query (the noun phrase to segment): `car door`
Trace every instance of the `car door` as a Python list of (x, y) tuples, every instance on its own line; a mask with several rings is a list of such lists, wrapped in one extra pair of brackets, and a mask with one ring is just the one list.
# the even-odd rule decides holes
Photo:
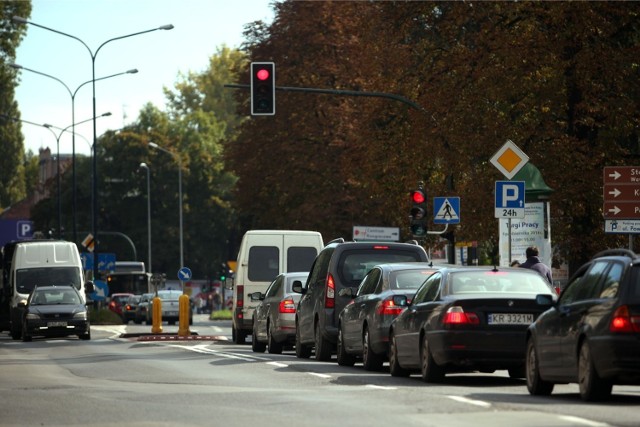
[(343, 317), (343, 329), (344, 333), (343, 338), (346, 349), (354, 349), (358, 351), (362, 351), (362, 326), (367, 313), (377, 301), (374, 292), (382, 278), (382, 270), (376, 267), (369, 271), (362, 281), (358, 288), (357, 293), (353, 301), (345, 307)]
[(322, 295), (327, 277), (328, 267), (329, 261), (333, 252), (333, 248), (327, 248), (321, 252), (315, 260), (306, 283), (303, 289), (303, 294), (300, 299), (296, 312), (297, 320), (297, 333), (299, 334), (301, 342), (306, 344), (314, 341), (314, 326), (313, 322), (315, 299)]
[(266, 292), (264, 301), (263, 302), (263, 317), (260, 331), (265, 333), (265, 337), (267, 333), (267, 323), (273, 320), (278, 314), (280, 300), (283, 294), (284, 282), (284, 276), (280, 274), (274, 281), (270, 287)]
[(559, 308), (560, 314), (558, 320), (558, 337), (560, 357), (559, 372), (564, 373), (574, 377), (577, 373), (577, 343), (584, 329), (588, 325), (585, 321), (591, 308), (598, 303), (599, 296), (603, 278), (610, 265), (610, 261), (603, 260), (592, 263), (583, 276), (573, 281), (569, 285), (573, 288), (566, 297), (563, 292)]
[(423, 322), (435, 308), (439, 306), (439, 303), (443, 278), (441, 272), (436, 272), (429, 277), (425, 282), (417, 291), (412, 302), (402, 314), (396, 319), (394, 331), (396, 338), (398, 360), (403, 367), (420, 367), (420, 332)]

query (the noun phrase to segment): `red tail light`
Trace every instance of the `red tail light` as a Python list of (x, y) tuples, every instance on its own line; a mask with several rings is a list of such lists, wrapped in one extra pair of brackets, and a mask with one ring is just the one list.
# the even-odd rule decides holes
[(397, 316), (403, 311), (404, 307), (401, 307), (394, 304), (392, 296), (377, 304), (376, 313), (379, 315), (388, 315)]
[(448, 309), (444, 316), (443, 320), (443, 324), (456, 324), (460, 325), (465, 324), (475, 325), (479, 324), (479, 320), (478, 316), (474, 313), (468, 313), (464, 312), (463, 308), (459, 306), (453, 306)]
[(238, 285), (237, 288), (237, 294), (236, 305), (238, 308), (242, 308), (243, 307), (244, 297), (244, 286), (242, 285)]
[(325, 304), (325, 308), (334, 308), (335, 306), (335, 283), (333, 278), (331, 274), (329, 274), (327, 280), (326, 287)]
[(132, 309), (131, 305), (127, 304), (125, 307), (125, 310), (129, 310), (128, 311)]
[(628, 333), (635, 332), (640, 332), (640, 315), (630, 315), (628, 307), (625, 305), (617, 308), (614, 314), (610, 324), (610, 332), (624, 332)]
[(559, 294), (560, 296), (561, 290), (560, 286), (555, 286), (555, 290), (558, 296)]
[(294, 313), (296, 312), (296, 308), (295, 303), (292, 298), (286, 298), (281, 301), (279, 305), (279, 313)]

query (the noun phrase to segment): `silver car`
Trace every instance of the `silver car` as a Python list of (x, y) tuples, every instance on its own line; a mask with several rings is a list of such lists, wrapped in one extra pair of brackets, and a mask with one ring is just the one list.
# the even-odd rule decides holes
[(253, 301), (260, 301), (253, 314), (252, 347), (253, 352), (263, 352), (268, 348), (269, 353), (281, 353), (284, 347), (288, 345), (294, 345), (296, 332), (295, 321), (296, 307), (301, 295), (292, 291), (292, 287), (295, 280), (305, 284), (309, 272), (295, 272), (293, 273), (283, 273), (277, 276), (264, 293), (256, 292), (249, 295)]
[[(168, 325), (173, 325), (179, 321), (179, 298), (182, 294), (182, 291), (176, 290), (158, 290), (157, 295), (161, 301), (161, 309), (162, 321), (167, 321)], [(153, 308), (153, 297), (150, 301), (149, 307), (147, 315), (148, 319), (147, 322), (150, 323), (152, 318)], [(189, 304), (189, 324), (193, 325), (193, 314), (191, 308), (191, 304)]]

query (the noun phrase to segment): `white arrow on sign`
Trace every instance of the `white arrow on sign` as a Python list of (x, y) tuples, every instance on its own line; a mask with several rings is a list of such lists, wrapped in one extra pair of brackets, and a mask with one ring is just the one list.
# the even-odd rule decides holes
[(608, 212), (613, 213), (615, 215), (617, 215), (620, 211), (621, 213), (621, 209), (620, 209), (616, 206), (615, 205), (613, 209), (609, 209)]
[(622, 193), (616, 188), (614, 188), (613, 191), (609, 191), (608, 194), (613, 195), (614, 198), (619, 196)]
[(618, 171), (614, 171), (614, 173), (611, 173), (607, 176), (614, 178), (612, 179), (616, 180), (622, 176)]

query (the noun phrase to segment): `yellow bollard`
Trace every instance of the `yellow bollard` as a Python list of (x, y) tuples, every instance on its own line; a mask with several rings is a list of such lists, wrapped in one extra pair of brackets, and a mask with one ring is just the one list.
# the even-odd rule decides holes
[(152, 301), (152, 328), (151, 332), (154, 334), (162, 333), (163, 329), (162, 328), (162, 301), (157, 295)]
[(185, 337), (190, 335), (189, 324), (190, 301), (189, 296), (183, 293), (179, 298), (179, 323), (178, 336)]

